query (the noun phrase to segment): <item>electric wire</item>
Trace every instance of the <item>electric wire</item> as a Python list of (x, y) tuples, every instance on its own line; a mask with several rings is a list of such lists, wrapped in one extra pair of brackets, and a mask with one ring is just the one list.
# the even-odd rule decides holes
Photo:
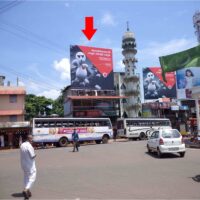
[(0, 14), (2, 14), (16, 6), (17, 6), (25, 1), (26, 0), (19, 0), (21, 1), (15, 0), (17, 1), (13, 1), (0, 8)]
[(5, 71), (9, 71), (11, 73), (15, 74), (17, 76), (22, 78), (27, 81), (27, 80), (31, 82), (33, 82), (46, 89), (54, 89), (59, 90), (61, 89), (57, 86), (43, 80), (43, 81), (37, 79), (32, 77), (32, 76), (25, 74), (22, 73), (17, 71), (12, 68), (3, 66), (4, 65), (0, 65), (0, 68)]

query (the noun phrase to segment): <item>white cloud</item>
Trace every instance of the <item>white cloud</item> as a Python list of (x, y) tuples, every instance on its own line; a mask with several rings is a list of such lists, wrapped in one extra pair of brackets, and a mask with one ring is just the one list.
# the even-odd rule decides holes
[(69, 7), (70, 6), (69, 2), (67, 2), (63, 5), (65, 5), (65, 7)]
[(38, 92), (40, 89), (40, 85), (31, 81), (29, 81), (27, 87), (27, 89), (33, 92)]
[(54, 69), (56, 69), (56, 71), (60, 72), (60, 78), (63, 80), (69, 80), (70, 78), (70, 62), (68, 58), (63, 58), (59, 61), (54, 61)]
[(122, 61), (123, 60), (119, 60), (115, 63), (114, 70), (116, 72), (123, 72), (125, 69), (125, 67)]
[[(184, 38), (180, 39), (174, 39), (166, 42), (160, 43), (162, 42), (152, 42), (148, 44), (146, 48), (138, 50), (139, 61), (142, 60), (150, 60), (154, 61), (157, 60), (158, 62), (158, 57), (167, 55), (179, 52), (193, 47), (196, 45), (197, 45), (195, 40), (188, 39)], [(150, 63), (148, 64), (152, 64), (154, 63)]]
[(46, 98), (50, 98), (54, 100), (60, 95), (60, 91), (59, 90), (51, 89), (52, 90), (47, 90), (37, 94), (37, 96), (45, 96)]
[(19, 86), (23, 86), (24, 88), (25, 84), (23, 81), (20, 81), (18, 82)]
[(117, 24), (113, 15), (109, 13), (105, 13), (102, 17), (101, 20), (101, 24), (108, 26), (115, 26)]

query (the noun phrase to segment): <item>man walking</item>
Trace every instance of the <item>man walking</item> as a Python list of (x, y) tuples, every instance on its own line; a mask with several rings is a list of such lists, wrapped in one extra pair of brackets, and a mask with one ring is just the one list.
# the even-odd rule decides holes
[(73, 152), (75, 152), (75, 148), (78, 152), (79, 151), (79, 147), (78, 149), (79, 145), (79, 137), (77, 132), (75, 128), (74, 127), (74, 131), (72, 135), (73, 147)]
[(31, 134), (28, 134), (27, 137), (26, 141), (22, 143), (20, 147), (21, 165), (22, 169), (24, 173), (24, 187), (23, 194), (25, 199), (29, 199), (30, 196), (31, 198), (31, 194), (30, 190), (34, 183), (36, 179), (36, 171), (35, 160), (36, 154), (35, 154), (33, 146), (32, 147), (33, 138)]

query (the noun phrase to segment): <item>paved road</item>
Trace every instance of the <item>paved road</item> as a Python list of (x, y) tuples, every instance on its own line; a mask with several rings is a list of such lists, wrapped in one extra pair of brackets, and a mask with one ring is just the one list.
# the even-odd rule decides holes
[[(145, 141), (134, 141), (130, 142), (114, 142), (104, 145), (93, 145), (81, 146), (81, 151), (78, 153), (71, 152), (72, 148), (57, 148), (37, 150), (37, 163), (38, 173), (37, 180), (32, 191), (35, 199), (113, 199), (200, 199), (200, 182), (196, 182), (191, 178), (200, 175), (200, 149), (188, 149), (185, 158), (180, 158), (176, 155), (172, 156), (168, 155), (161, 159), (146, 153)], [(0, 151), (0, 199), (22, 199), (19, 194), (23, 187), (22, 182), (23, 178), (19, 162), (19, 150)]]

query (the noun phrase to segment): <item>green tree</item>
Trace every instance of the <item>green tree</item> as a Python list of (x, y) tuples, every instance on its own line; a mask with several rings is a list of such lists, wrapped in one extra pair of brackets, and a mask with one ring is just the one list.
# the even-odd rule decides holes
[(56, 115), (59, 117), (63, 117), (64, 115), (64, 94), (67, 87), (66, 87), (61, 90), (61, 94), (60, 95), (57, 99), (53, 100), (49, 98), (47, 98), (43, 96), (37, 96), (33, 94), (30, 94), (26, 95), (25, 102), (25, 109), (26, 111), (25, 120), (30, 120), (35, 117), (40, 117), (45, 116), (49, 117), (52, 115)]
[(51, 99), (47, 98), (43, 96), (37, 96), (33, 94), (27, 94), (25, 100), (25, 109), (26, 111), (25, 120), (29, 120), (33, 118), (33, 117), (50, 116), (52, 113), (51, 105), (53, 105), (54, 101)]

